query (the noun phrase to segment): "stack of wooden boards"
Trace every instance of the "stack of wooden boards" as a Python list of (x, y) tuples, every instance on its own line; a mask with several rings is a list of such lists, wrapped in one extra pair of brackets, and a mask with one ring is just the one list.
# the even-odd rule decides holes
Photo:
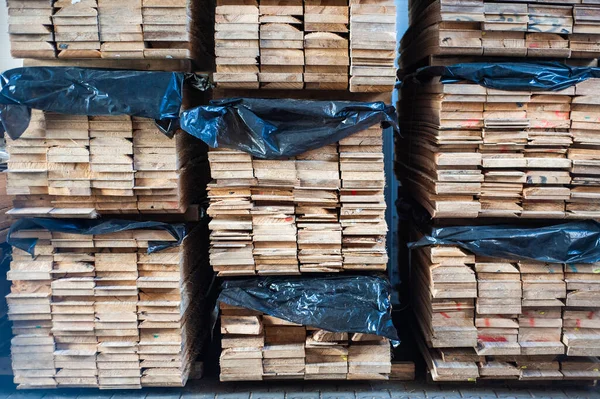
[(174, 138), (169, 138), (158, 129), (153, 120), (126, 116), (87, 116), (55, 114), (32, 109), (31, 123), (28, 128), (18, 140), (7, 139), (7, 150), (9, 154), (7, 193), (16, 196), (11, 214), (16, 217), (24, 216), (89, 217), (97, 213), (184, 213), (189, 205), (204, 193), (207, 166), (205, 146), (198, 140), (180, 131), (176, 133)]
[(151, 0), (127, 0), (116, 2), (105, 0), (86, 0), (73, 2), (68, 0), (49, 0), (45, 1), (23, 0), (12, 0), (8, 3), (9, 17), (9, 29), (12, 56), (17, 58), (98, 58), (139, 59), (178, 59), (199, 58), (204, 49), (212, 47), (211, 31), (213, 23), (210, 2), (194, 2), (186, 0), (173, 0), (166, 2)]
[(561, 1), (545, 0), (532, 2), (522, 1), (501, 1), (475, 0), (459, 3), (449, 0), (410, 0), (409, 5), (410, 28), (401, 41), (401, 67), (406, 69), (430, 57), (427, 61), (431, 65), (443, 63), (444, 56), (526, 57), (567, 58), (597, 58), (600, 54), (600, 32), (597, 28), (600, 21), (600, 6), (579, 1)]
[(208, 212), (212, 219), (209, 225), (211, 232), (210, 264), (220, 276), (266, 274), (298, 274), (304, 272), (338, 272), (348, 270), (386, 270), (387, 257), (385, 242), (387, 227), (384, 214), (386, 207), (383, 192), (385, 184), (382, 145), (382, 127), (374, 126), (368, 129), (349, 136), (338, 143), (318, 148), (286, 160), (261, 160), (241, 151), (222, 148), (210, 150), (208, 154), (213, 181), (208, 185), (210, 204)]
[(215, 23), (215, 38), (216, 72), (213, 79), (220, 88), (257, 89), (302, 89), (347, 90), (354, 92), (388, 92), (393, 90), (396, 72), (394, 67), (396, 35), (395, 30), (396, 8), (391, 0), (258, 0), (217, 0)]
[(6, 238), (11, 222), (7, 213), (12, 206), (12, 197), (7, 194), (7, 175), (6, 171), (1, 171), (0, 174), (0, 242), (4, 242)]
[(565, 380), (600, 379), (600, 306), (600, 280), (596, 279), (597, 264), (553, 264), (527, 260), (519, 261), (476, 256), (456, 246), (434, 246), (414, 249), (412, 253), (412, 269), (413, 305), (420, 329), (420, 346), (433, 379), (437, 381), (473, 381), (477, 379)]
[(251, 310), (220, 303), (221, 313), (220, 318), (222, 338), (222, 350), (220, 358), (221, 371), (220, 376), (221, 381), (242, 381), (284, 379), (326, 380), (375, 380), (388, 379), (392, 371), (390, 342), (387, 338), (364, 334), (335, 333), (296, 324)]
[(398, 173), (417, 199), (434, 217), (448, 218), (500, 217), (549, 218), (596, 218), (600, 216), (600, 207), (596, 201), (600, 192), (600, 132), (596, 126), (600, 116), (600, 105), (595, 94), (600, 88), (600, 79), (590, 79), (560, 91), (550, 92), (502, 91), (468, 83), (444, 84), (437, 77), (421, 84), (408, 84), (403, 88), (400, 117), (404, 139), (397, 140)]
[(147, 229), (124, 231), (99, 235), (87, 235), (52, 232), (45, 230), (21, 230), (13, 234), (13, 238), (37, 238), (35, 257), (15, 247), (7, 278), (13, 283), (7, 299), (14, 336), (11, 347), (14, 382), (21, 388), (92, 387), (105, 389), (139, 388), (149, 386), (184, 386), (202, 342), (202, 331), (208, 331), (208, 324), (205, 320), (205, 291), (210, 278), (205, 276), (206, 267), (197, 251), (198, 243), (193, 241), (202, 239), (194, 229), (181, 245), (148, 254), (147, 249), (150, 241), (177, 241), (165, 230)]

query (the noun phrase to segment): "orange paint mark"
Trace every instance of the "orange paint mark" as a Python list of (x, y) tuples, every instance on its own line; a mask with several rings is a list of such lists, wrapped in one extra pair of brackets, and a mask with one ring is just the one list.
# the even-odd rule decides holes
[(447, 319), (451, 318), (446, 312), (440, 312), (440, 314), (445, 318), (449, 318)]

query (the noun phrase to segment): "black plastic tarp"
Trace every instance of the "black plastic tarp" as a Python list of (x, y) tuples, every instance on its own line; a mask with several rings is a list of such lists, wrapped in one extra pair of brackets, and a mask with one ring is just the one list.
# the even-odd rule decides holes
[(385, 278), (374, 276), (335, 276), (333, 277), (266, 277), (224, 281), (218, 301), (227, 304), (251, 309), (298, 324), (320, 328), (334, 332), (367, 333), (398, 340), (397, 332), (392, 322), (390, 296), (391, 286)]
[[(172, 131), (178, 121), (182, 100), (182, 91), (185, 74), (173, 72), (115, 70), (69, 67), (25, 67), (8, 70), (0, 75), (0, 129), (6, 132), (11, 138), (16, 139), (26, 130), (29, 124), (31, 109), (36, 109), (59, 113), (94, 116), (103, 115), (128, 115), (155, 119), (164, 132)], [(195, 83), (195, 87), (202, 86)]]
[(405, 77), (404, 82), (422, 81), (437, 76), (441, 77), (441, 83), (452, 83), (464, 81), (475, 83), (488, 88), (512, 91), (557, 91), (565, 89), (590, 78), (600, 78), (600, 68), (594, 67), (575, 67), (556, 62), (543, 62), (521, 63), (512, 62), (502, 63), (481, 63), (466, 63), (449, 66), (441, 66), (423, 67), (413, 74)]
[(379, 123), (397, 128), (395, 109), (380, 102), (322, 101), (283, 99), (267, 99), (236, 98), (232, 99), (214, 100), (207, 105), (184, 111), (181, 115), (181, 128), (214, 148), (222, 147), (240, 150), (259, 158), (274, 159), (294, 156), (338, 141), (352, 134)]
[(435, 227), (427, 234), (417, 242), (408, 244), (410, 248), (433, 245), (457, 245), (478, 255), (518, 260), (525, 259), (555, 263), (591, 263), (600, 262), (600, 223), (591, 220), (565, 223), (539, 227), (530, 227), (514, 225), (492, 225), (445, 227)]
[(57, 232), (88, 235), (99, 235), (130, 230), (139, 229), (165, 230), (171, 234), (177, 241), (149, 241), (148, 253), (151, 253), (175, 246), (179, 246), (187, 233), (183, 224), (172, 224), (148, 221), (144, 222), (115, 219), (100, 220), (72, 219), (32, 218), (23, 218), (18, 220), (11, 225), (7, 237), (7, 242), (11, 245), (29, 253), (33, 256), (37, 238), (16, 238), (11, 235), (16, 232), (24, 230), (37, 229), (43, 229)]

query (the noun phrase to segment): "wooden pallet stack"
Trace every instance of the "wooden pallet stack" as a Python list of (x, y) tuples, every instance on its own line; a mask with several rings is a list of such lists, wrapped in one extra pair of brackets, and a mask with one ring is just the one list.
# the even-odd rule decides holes
[(304, 59), (302, 21), (303, 8), (301, 0), (281, 2), (265, 0), (260, 2), (259, 9), (260, 68), (259, 79), (261, 88), (286, 89), (303, 89)]
[(209, 281), (197, 252), (199, 232), (193, 231), (179, 246), (148, 254), (147, 249), (150, 241), (177, 241), (167, 230), (130, 230), (93, 236), (40, 230), (24, 230), (13, 233), (14, 238), (38, 237), (34, 258), (20, 249), (13, 248), (13, 259), (7, 278), (12, 281), (11, 293), (6, 297), (10, 305), (9, 317), (13, 324), (13, 366), (16, 382), (22, 388), (73, 387), (98, 387), (102, 389), (129, 389), (147, 386), (184, 386), (202, 341), (205, 326), (204, 295)]
[(250, 3), (233, 0), (229, 2), (220, 2), (217, 8), (217, 19), (215, 27), (215, 52), (217, 56), (217, 70), (213, 77), (218, 87), (228, 89), (290, 89), (349, 90), (353, 92), (391, 92), (396, 79), (394, 63), (396, 51), (395, 26), (396, 10), (394, 5), (387, 0), (373, 3), (358, 2), (349, 4), (348, 0), (292, 0), (284, 1), (262, 0)]
[(50, 0), (46, 2), (27, 0), (15, 0), (8, 4), (10, 18), (11, 54), (16, 58), (67, 58), (71, 59), (106, 58), (133, 59), (188, 59), (193, 58), (202, 61), (199, 56), (212, 46), (212, 39), (208, 40), (214, 21), (210, 3), (197, 4), (185, 0), (163, 3), (152, 0), (130, 0), (119, 2), (108, 0), (87, 0), (73, 3), (67, 0)]
[(376, 126), (350, 136), (335, 144), (325, 146), (285, 160), (264, 160), (255, 158), (244, 152), (225, 149), (209, 150), (209, 159), (213, 181), (208, 187), (210, 202), (208, 213), (214, 219), (210, 222), (211, 236), (211, 266), (221, 275), (284, 274), (297, 274), (303, 272), (336, 272), (346, 270), (385, 270), (387, 262), (385, 239), (387, 231), (383, 193), (385, 182), (382, 147), (382, 127)]
[(393, 90), (396, 78), (394, 65), (396, 56), (396, 11), (395, 2), (388, 0), (380, 0), (375, 2), (362, 0), (350, 0), (350, 53), (351, 58), (350, 83), (350, 91), (357, 92), (384, 92)]
[(14, 216), (46, 216), (60, 213), (66, 216), (90, 217), (98, 213), (184, 213), (195, 196), (202, 191), (202, 178), (198, 179), (194, 174), (203, 171), (206, 165), (201, 144), (190, 136), (179, 131), (172, 140), (161, 133), (151, 120), (121, 116), (79, 116), (45, 113), (33, 110), (30, 127), (18, 140), (7, 139), (7, 149), (10, 155), (8, 166), (8, 193), (16, 196), (14, 203), (15, 208), (8, 213)]
[(220, 303), (221, 315), (222, 350), (220, 358), (221, 372), (220, 377), (221, 381), (237, 381), (283, 379), (327, 380), (351, 379), (388, 379), (392, 369), (390, 343), (386, 338), (362, 334), (335, 333), (296, 324), (251, 310)]
[(414, 0), (409, 3), (410, 27), (401, 42), (402, 57), (401, 62), (403, 69), (411, 70), (423, 63), (431, 65), (445, 65), (456, 63), (458, 59), (467, 57), (471, 60), (481, 57), (512, 57), (575, 58), (590, 59), (597, 58), (599, 54), (597, 25), (599, 10), (598, 5), (557, 3), (550, 1), (539, 1), (534, 4), (524, 1), (498, 2), (483, 0), (456, 5), (445, 0)]
[[(521, 261), (482, 257), (454, 246), (434, 246), (413, 249), (412, 260), (413, 303), (420, 330), (418, 342), (434, 381), (472, 381), (478, 379), (560, 380), (567, 379), (580, 380), (600, 378), (596, 350), (597, 340), (595, 299), (588, 277), (593, 264), (566, 265), (525, 260)], [(574, 300), (569, 304), (570, 294)]]
[(596, 178), (597, 149), (594, 120), (596, 107), (590, 93), (598, 87), (597, 79), (591, 79), (558, 92), (499, 91), (474, 84), (442, 84), (435, 78), (428, 82), (405, 90), (404, 96), (412, 101), (404, 103), (401, 111), (406, 140), (398, 140), (399, 177), (406, 179), (419, 201), (435, 217), (465, 217), (582, 218), (597, 217), (598, 213), (595, 201), (598, 192)]
[(33, 0), (11, 0), (10, 5), (7, 1), (9, 12), (8, 25), (9, 37), (11, 44), (11, 55), (16, 58), (30, 57), (55, 58), (54, 35), (52, 27), (52, 17), (54, 10), (54, 1), (52, 0), (41, 2)]
[(260, 51), (259, 40), (259, 10), (257, 1), (227, 0), (218, 0), (216, 9), (215, 22), (215, 40), (216, 72), (213, 76), (214, 81), (218, 83), (220, 87), (226, 88), (231, 87), (257, 89), (259, 85), (258, 74), (259, 70), (257, 59)]
[(348, 87), (349, 44), (345, 35), (348, 31), (349, 15), (347, 0), (330, 0), (326, 1), (304, 0), (304, 28), (306, 33), (304, 37), (305, 67), (304, 80), (306, 89), (346, 90)]

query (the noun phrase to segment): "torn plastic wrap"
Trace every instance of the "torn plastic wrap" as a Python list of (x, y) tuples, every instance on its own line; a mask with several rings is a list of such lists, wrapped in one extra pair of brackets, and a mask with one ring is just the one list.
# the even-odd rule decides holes
[(380, 102), (322, 101), (283, 99), (260, 99), (238, 98), (211, 101), (209, 105), (197, 107), (183, 112), (181, 116), (181, 126), (183, 130), (200, 139), (213, 148), (222, 147), (240, 150), (259, 158), (272, 159), (295, 156), (304, 152), (337, 142), (346, 137), (379, 123), (384, 123), (384, 127), (392, 126), (398, 130), (395, 109)]
[(390, 297), (391, 287), (388, 281), (382, 277), (366, 276), (336, 277), (267, 277), (225, 281), (218, 301), (231, 305), (254, 310), (298, 324), (320, 328), (334, 332), (365, 333), (386, 337), (394, 341), (398, 341), (398, 334), (392, 322)]
[(511, 91), (559, 91), (591, 78), (600, 78), (600, 68), (594, 67), (573, 67), (557, 62), (545, 62), (519, 63), (510, 62), (506, 63), (467, 63), (448, 66), (441, 66), (423, 67), (413, 74), (405, 77), (404, 82), (413, 81), (423, 81), (438, 76), (443, 84), (465, 81), (475, 83), (488, 88)]
[[(0, 126), (11, 138), (16, 139), (26, 130), (29, 124), (31, 109), (69, 114), (94, 116), (103, 115), (128, 115), (155, 119), (163, 131), (170, 132), (176, 127), (182, 102), (183, 83), (186, 76), (182, 73), (146, 71), (110, 70), (70, 67), (27, 67), (8, 70), (0, 75)], [(193, 87), (202, 87), (196, 82)]]
[(430, 232), (416, 242), (409, 244), (409, 248), (434, 245), (456, 245), (478, 255), (508, 259), (520, 260), (525, 259), (554, 263), (591, 263), (600, 262), (600, 223), (593, 221), (580, 221), (540, 227), (530, 227), (510, 225), (494, 225), (443, 227), (431, 228)]
[(169, 232), (176, 241), (149, 241), (148, 253), (152, 253), (180, 245), (186, 235), (186, 230), (184, 224), (171, 224), (151, 221), (143, 222), (116, 219), (100, 220), (74, 219), (30, 218), (17, 219), (19, 220), (12, 224), (9, 230), (6, 241), (11, 245), (29, 253), (34, 256), (35, 246), (37, 242), (37, 238), (16, 238), (12, 236), (14, 232), (33, 229), (43, 229), (56, 232), (87, 235), (99, 235), (138, 229), (147, 230), (163, 230)]

